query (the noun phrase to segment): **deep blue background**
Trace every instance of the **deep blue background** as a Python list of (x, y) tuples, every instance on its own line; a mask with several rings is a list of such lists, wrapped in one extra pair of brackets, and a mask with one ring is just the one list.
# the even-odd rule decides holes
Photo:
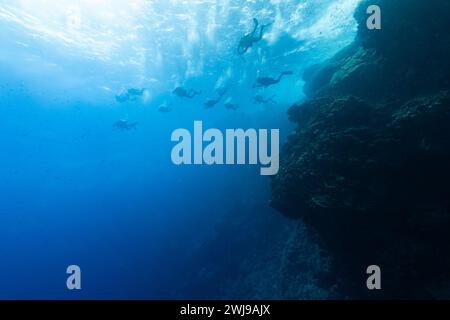
[[(259, 217), (278, 214), (269, 208), (268, 177), (259, 177), (259, 168), (247, 166), (217, 167), (175, 167), (170, 160), (172, 130), (184, 127), (192, 130), (193, 120), (202, 120), (206, 128), (280, 128), (284, 140), (292, 128), (285, 113), (288, 107), (302, 98), (302, 72), (306, 67), (329, 57), (352, 40), (355, 30), (352, 14), (358, 0), (284, 1), (186, 1), (111, 1), (107, 6), (101, 1), (80, 1), (52, 3), (40, 1), (0, 1), (0, 298), (168, 298), (175, 292), (183, 266), (220, 225), (227, 224), (227, 216), (237, 211)], [(244, 57), (235, 55), (235, 47), (241, 36), (251, 30), (253, 17), (258, 17), (262, 23), (275, 22), (264, 39)], [(241, 108), (238, 112), (227, 111), (221, 104), (212, 110), (203, 110), (203, 102), (221, 88), (229, 88), (224, 101), (238, 103)], [(295, 73), (277, 86), (266, 90), (256, 90), (251, 87), (258, 75), (274, 77), (287, 69)], [(76, 264), (82, 268), (82, 292), (69, 292), (65, 287), (67, 265)], [(148, 88), (147, 96), (134, 102), (119, 104), (114, 96), (126, 88)], [(175, 98), (170, 93), (178, 84), (203, 90), (203, 95), (190, 101)], [(113, 124), (120, 119), (139, 122), (138, 129), (126, 132), (114, 130)], [(251, 102), (256, 93), (268, 97), (276, 94), (277, 105), (257, 106)], [(156, 111), (163, 102), (172, 103), (173, 111), (167, 115)]]

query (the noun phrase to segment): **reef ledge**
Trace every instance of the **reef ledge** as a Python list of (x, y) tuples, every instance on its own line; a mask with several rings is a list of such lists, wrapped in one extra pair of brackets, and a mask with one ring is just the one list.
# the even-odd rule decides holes
[[(377, 0), (361, 2), (355, 16), (359, 23), (358, 35), (354, 43), (323, 64), (311, 67), (305, 74), (307, 101), (291, 107), (288, 113), (291, 120), (298, 125), (297, 130), (290, 136), (281, 153), (279, 174), (272, 179), (272, 206), (291, 218), (302, 219), (319, 232), (324, 244), (335, 257), (337, 272), (349, 296), (359, 298), (450, 298), (450, 267), (450, 131), (448, 127), (450, 120), (450, 43), (450, 22), (445, 13), (450, 11), (450, 1), (403, 1)], [(365, 286), (365, 268), (373, 264), (381, 265), (383, 272), (383, 291), (375, 293), (368, 292)], [(365, 7), (378, 4), (383, 10), (383, 30), (370, 31), (365, 28)]]

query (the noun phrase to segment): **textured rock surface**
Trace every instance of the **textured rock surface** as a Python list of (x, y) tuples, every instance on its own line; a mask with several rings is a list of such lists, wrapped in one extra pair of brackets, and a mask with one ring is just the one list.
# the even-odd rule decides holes
[[(333, 276), (333, 260), (318, 244), (317, 234), (306, 227), (304, 223), (300, 221), (293, 222), (273, 212), (269, 214), (260, 207), (255, 207), (248, 211), (243, 211), (241, 205), (233, 213), (227, 213), (227, 222), (219, 224), (209, 240), (202, 243), (194, 253), (194, 259), (185, 265), (185, 269), (179, 276), (181, 284), (174, 296), (178, 299), (296, 299), (330, 299), (343, 297), (337, 288), (339, 284)], [(259, 214), (256, 218), (255, 211)]]
[[(448, 59), (450, 44), (450, 38), (448, 32), (450, 28), (450, 20), (447, 15), (450, 10), (450, 0), (408, 1), (365, 0), (359, 7), (355, 15), (359, 23), (358, 37), (353, 45), (347, 48), (325, 64), (311, 67), (305, 75), (307, 81), (306, 92), (309, 96), (350, 94), (373, 100), (386, 100), (394, 98), (409, 98), (419, 94), (435, 92), (436, 88), (450, 88), (450, 59)], [(382, 10), (382, 30), (367, 30), (366, 25), (366, 8), (372, 4), (378, 4)]]
[[(305, 75), (307, 93), (311, 99), (301, 105), (294, 105), (289, 112), (290, 119), (299, 126), (284, 147), (280, 172), (272, 181), (272, 205), (290, 217), (301, 218), (316, 229), (324, 240), (325, 244), (334, 254), (342, 270), (340, 274), (354, 297), (378, 297), (365, 289), (365, 267), (374, 263), (383, 267), (384, 287), (381, 297), (439, 297), (447, 290), (435, 286), (450, 279), (450, 133), (447, 126), (450, 122), (450, 37), (448, 33), (450, 20), (446, 15), (450, 10), (450, 1), (401, 1), (379, 0), (362, 3), (356, 14), (360, 27), (355, 43), (345, 49), (325, 64), (311, 67)], [(383, 30), (370, 32), (365, 26), (365, 9), (370, 4), (380, 4), (383, 15)]]

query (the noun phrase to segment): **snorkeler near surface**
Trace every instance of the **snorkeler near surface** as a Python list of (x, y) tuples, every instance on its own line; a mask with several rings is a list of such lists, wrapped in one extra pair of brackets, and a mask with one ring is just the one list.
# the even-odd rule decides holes
[(197, 91), (191, 88), (192, 89), (188, 90), (182, 87), (177, 87), (171, 92), (175, 95), (181, 98), (186, 98), (191, 99), (198, 95), (199, 95), (203, 92), (199, 91)]
[(268, 87), (277, 84), (281, 81), (284, 76), (289, 75), (293, 75), (293, 72), (291, 71), (285, 71), (287, 72), (282, 72), (278, 78), (276, 79), (269, 77), (258, 77), (257, 79), (257, 83), (252, 87)]
[(138, 122), (133, 122), (131, 123), (127, 120), (122, 119), (114, 123), (113, 127), (116, 129), (124, 131), (128, 131), (132, 129), (136, 129), (138, 124)]
[(116, 101), (118, 101), (120, 103), (124, 103), (128, 101), (134, 101), (143, 96), (147, 89), (143, 88), (141, 89), (130, 88), (132, 89), (129, 89), (120, 93), (121, 94), (116, 95)]
[(260, 104), (258, 105), (267, 104), (276, 104), (278, 103), (274, 100), (273, 99), (277, 96), (275, 95), (271, 96), (271, 97), (266, 99), (262, 96), (260, 95), (256, 95), (253, 99), (254, 104)]
[(264, 33), (264, 31), (270, 24), (263, 25), (261, 26), (259, 34), (257, 34), (259, 23), (258, 21), (255, 17), (253, 20), (254, 24), (254, 28), (252, 32), (242, 37), (238, 45), (237, 50), (238, 54), (241, 55), (245, 54), (253, 45), (254, 44), (262, 40)]

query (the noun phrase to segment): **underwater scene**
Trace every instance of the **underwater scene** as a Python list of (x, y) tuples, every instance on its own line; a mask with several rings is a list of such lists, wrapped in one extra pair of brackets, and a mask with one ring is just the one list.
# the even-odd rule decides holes
[(194, 299), (309, 300), (376, 299), (449, 299), (450, 291), (450, 0), (0, 0), (0, 299), (65, 299), (188, 300)]

